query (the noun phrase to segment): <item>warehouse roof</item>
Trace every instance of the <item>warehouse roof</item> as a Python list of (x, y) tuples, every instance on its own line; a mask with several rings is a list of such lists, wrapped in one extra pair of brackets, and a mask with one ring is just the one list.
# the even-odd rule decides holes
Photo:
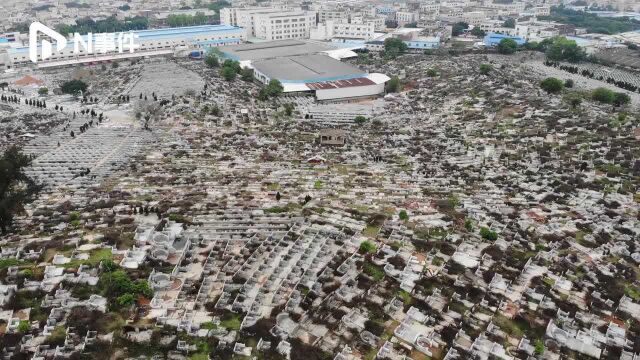
[(335, 50), (335, 48), (326, 44), (317, 42), (294, 40), (278, 40), (259, 43), (245, 44), (220, 47), (219, 50), (228, 58), (239, 61), (256, 60), (287, 56), (305, 55), (317, 53), (330, 50)]
[(310, 55), (292, 56), (260, 60), (252, 63), (253, 68), (257, 71), (272, 79), (277, 79), (283, 82), (303, 83), (344, 80), (367, 76), (365, 72), (349, 64), (343, 63), (328, 56), (319, 54)]

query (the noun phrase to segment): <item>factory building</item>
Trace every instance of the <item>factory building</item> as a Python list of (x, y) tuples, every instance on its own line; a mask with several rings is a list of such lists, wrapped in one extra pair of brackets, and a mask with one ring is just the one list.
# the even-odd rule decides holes
[[(246, 39), (244, 29), (232, 26), (222, 25), (205, 25), (199, 26), (133, 31), (135, 48), (133, 52), (129, 51), (128, 43), (124, 43), (122, 53), (118, 46), (114, 46), (103, 52), (98, 44), (99, 34), (93, 34), (92, 52), (90, 52), (82, 46), (78, 46), (78, 52), (75, 51), (73, 38), (69, 38), (67, 46), (59, 51), (54, 50), (51, 56), (42, 60), (40, 47), (38, 51), (38, 67), (48, 67), (100, 62), (139, 57), (163, 55), (170, 55), (182, 52), (188, 53), (194, 51), (204, 52), (207, 47), (239, 44)], [(0, 69), (10, 69), (16, 67), (33, 65), (29, 57), (29, 49), (28, 44), (20, 45), (3, 48), (0, 54)], [(111, 34), (114, 45), (118, 42), (116, 34)], [(87, 36), (83, 35), (83, 41), (87, 43)]]
[(255, 78), (259, 81), (266, 84), (272, 79), (276, 79), (282, 83), (285, 93), (306, 94), (313, 95), (319, 101), (341, 101), (375, 97), (384, 94), (385, 83), (391, 78), (383, 74), (369, 73), (349, 64), (339, 61), (344, 56), (356, 55), (352, 52), (333, 48), (327, 44), (306, 41), (290, 40), (253, 44), (245, 44), (220, 48), (223, 57), (239, 61), (243, 67), (249, 67), (253, 69)]

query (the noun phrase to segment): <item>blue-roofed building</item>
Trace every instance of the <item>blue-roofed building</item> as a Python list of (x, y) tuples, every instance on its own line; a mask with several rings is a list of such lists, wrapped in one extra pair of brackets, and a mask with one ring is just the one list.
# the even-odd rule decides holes
[[(40, 48), (38, 52), (38, 66), (45, 67), (68, 65), (83, 63), (91, 63), (147, 56), (182, 54), (186, 56), (192, 56), (196, 51), (202, 54), (212, 47), (227, 45), (239, 44), (246, 39), (245, 30), (236, 26), (224, 25), (203, 25), (197, 26), (131, 31), (135, 37), (135, 48), (133, 52), (129, 51), (128, 42), (123, 42), (123, 52), (117, 47), (105, 52), (99, 51), (97, 38), (100, 34), (92, 34), (91, 52), (82, 45), (78, 45), (78, 52), (74, 48), (74, 39), (70, 37), (65, 48), (60, 51), (55, 51), (55, 45), (53, 55), (45, 60), (41, 59)], [(23, 66), (32, 64), (29, 58), (29, 46), (8, 48), (5, 58), (10, 64), (4, 64), (6, 68)], [(82, 35), (82, 42), (88, 46), (87, 35)], [(113, 35), (116, 45), (118, 45), (117, 35)]]
[(497, 46), (500, 42), (502, 40), (507, 38), (510, 39), (514, 40), (518, 45), (522, 45), (526, 42), (524, 38), (517, 36), (512, 36), (503, 34), (493, 33), (489, 33), (484, 37), (483, 42), (485, 46), (490, 47)]

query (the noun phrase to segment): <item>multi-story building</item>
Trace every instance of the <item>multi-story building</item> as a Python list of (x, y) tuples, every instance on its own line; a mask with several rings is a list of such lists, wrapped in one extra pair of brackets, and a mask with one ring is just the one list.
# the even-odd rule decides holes
[(255, 16), (261, 14), (267, 14), (272, 13), (277, 14), (285, 11), (284, 9), (271, 7), (272, 8), (264, 7), (248, 7), (244, 8), (224, 8), (220, 10), (220, 20), (221, 24), (241, 27), (245, 29), (248, 37), (255, 37), (255, 31), (254, 27), (255, 21)]
[(362, 23), (351, 23), (331, 21), (327, 21), (327, 22), (319, 24), (311, 30), (310, 37), (315, 40), (327, 40), (335, 38), (369, 40), (374, 37), (375, 27), (374, 22), (369, 21)]
[(396, 15), (395, 19), (397, 23), (400, 27), (405, 25), (408, 24), (417, 22), (419, 18), (419, 14), (414, 12), (397, 11), (395, 15)]
[(316, 13), (312, 12), (274, 7), (273, 8), (261, 7), (249, 7), (245, 8), (225, 8), (221, 10), (220, 15), (222, 24), (243, 27), (246, 31), (248, 37), (254, 37), (269, 40), (294, 39), (302, 39), (309, 38), (310, 28), (316, 24)]
[(316, 22), (316, 17), (314, 12), (300, 11), (285, 11), (277, 13), (264, 13), (254, 15), (254, 22), (253, 26), (255, 37), (262, 39), (269, 40), (300, 39), (308, 39), (310, 36), (310, 31)]
[(339, 10), (335, 9), (330, 10), (326, 9), (322, 9), (318, 11), (318, 23), (325, 23), (328, 21), (345, 20), (349, 19), (349, 12), (342, 9)]

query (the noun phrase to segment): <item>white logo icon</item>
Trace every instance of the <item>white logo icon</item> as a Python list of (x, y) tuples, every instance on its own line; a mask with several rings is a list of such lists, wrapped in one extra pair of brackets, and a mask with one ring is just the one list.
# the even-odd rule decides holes
[[(38, 61), (38, 32), (42, 33), (48, 36), (56, 42), (56, 48), (58, 52), (65, 48), (67, 44), (67, 40), (64, 36), (42, 24), (38, 22), (33, 22), (29, 28), (29, 56), (31, 61), (35, 63)], [(44, 39), (41, 42), (41, 59), (44, 60), (48, 58), (52, 55), (52, 43)]]

